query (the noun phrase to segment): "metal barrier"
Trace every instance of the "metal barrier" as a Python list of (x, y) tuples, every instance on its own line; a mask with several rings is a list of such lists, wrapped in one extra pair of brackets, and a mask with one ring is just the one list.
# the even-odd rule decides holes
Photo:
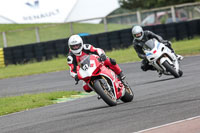
[[(68, 43), (68, 38), (66, 39), (62, 39), (45, 42), (38, 43), (26, 45), (4, 48), (4, 53), (5, 63), (6, 65), (11, 64), (26, 63), (34, 60), (39, 61), (52, 59), (54, 57), (58, 57), (58, 55), (67, 55), (69, 49), (68, 48), (67, 41)], [(164, 39), (169, 39), (167, 40), (174, 39), (179, 40), (186, 39), (184, 38), (190, 39), (197, 35), (200, 35), (200, 20), (192, 20), (194, 21), (189, 21), (177, 23), (163, 24), (159, 25), (147, 26), (143, 26), (144, 30), (149, 30), (156, 33), (157, 34), (161, 35)], [(103, 49), (108, 51), (109, 50), (116, 49), (125, 48), (129, 47), (132, 43), (133, 38), (131, 32), (131, 27), (130, 29), (126, 29), (110, 32), (101, 33), (82, 37), (84, 42), (85, 43), (89, 43), (95, 46), (95, 47), (99, 47)]]

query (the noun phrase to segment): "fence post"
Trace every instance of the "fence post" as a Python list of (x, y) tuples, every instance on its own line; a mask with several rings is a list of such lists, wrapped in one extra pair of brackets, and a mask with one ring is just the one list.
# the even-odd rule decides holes
[(189, 11), (189, 19), (192, 19), (193, 17), (192, 11), (190, 9)]
[(35, 27), (35, 31), (36, 39), (37, 42), (40, 42), (39, 32), (39, 28), (37, 27)]
[(176, 17), (175, 10), (174, 6), (171, 6), (172, 21), (175, 22), (176, 22)]
[(104, 23), (104, 28), (106, 33), (108, 31), (107, 22), (107, 20), (105, 16), (103, 19)]
[(74, 34), (73, 28), (73, 24), (74, 23), (70, 22), (70, 29), (71, 35)]
[(139, 25), (141, 25), (141, 12), (139, 11), (137, 11), (137, 20)]
[(7, 42), (6, 33), (4, 32), (2, 32), (3, 40), (5, 49), (7, 46)]

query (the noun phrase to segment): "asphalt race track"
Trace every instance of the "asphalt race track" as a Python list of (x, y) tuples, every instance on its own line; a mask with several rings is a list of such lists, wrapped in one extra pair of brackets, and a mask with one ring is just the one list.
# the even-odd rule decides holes
[[(193, 117), (200, 115), (200, 56), (195, 56), (191, 57), (186, 57), (181, 64), (184, 73), (182, 78), (175, 79), (171, 76), (162, 76), (160, 79), (155, 71), (142, 72), (140, 69), (140, 63), (129, 63), (120, 65), (127, 77), (128, 81), (135, 93), (135, 98), (133, 102), (127, 103), (125, 104), (121, 102), (116, 107), (109, 107), (101, 100), (97, 100), (97, 95), (75, 100), (70, 102), (62, 103), (40, 108), (8, 115), (0, 117), (0, 133), (81, 133), (130, 133), (169, 123)], [(74, 81), (69, 76), (68, 71), (64, 72), (57, 72), (45, 74), (29, 76), (24, 77), (0, 80), (0, 96), (5, 96), (18, 95), (26, 93), (31, 93), (52, 91), (59, 90), (81, 90), (81, 84), (74, 86)]]

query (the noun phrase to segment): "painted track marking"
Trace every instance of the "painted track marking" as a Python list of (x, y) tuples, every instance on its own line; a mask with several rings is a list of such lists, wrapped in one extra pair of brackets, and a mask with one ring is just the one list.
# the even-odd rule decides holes
[[(162, 132), (163, 133), (174, 133), (181, 132), (179, 131), (183, 128), (181, 128), (177, 130), (177, 128), (181, 126), (181, 127), (184, 126), (188, 128), (189, 130), (190, 128), (190, 133), (200, 133), (200, 122), (200, 116), (195, 116), (197, 117), (193, 117), (186, 119), (170, 123), (159, 126), (154, 127), (147, 129), (136, 132), (133, 133), (157, 133), (161, 132), (160, 130), (160, 129), (163, 130), (161, 129), (168, 129), (164, 131), (164, 130)], [(169, 130), (169, 126), (170, 127), (176, 128), (176, 130), (172, 129), (174, 130)], [(188, 122), (196, 122), (195, 124), (192, 124)], [(196, 130), (192, 132), (191, 130)], [(197, 122), (195, 121), (198, 121), (198, 123)], [(188, 125), (193, 125), (191, 126)], [(199, 124), (198, 126), (197, 124), (198, 124)]]

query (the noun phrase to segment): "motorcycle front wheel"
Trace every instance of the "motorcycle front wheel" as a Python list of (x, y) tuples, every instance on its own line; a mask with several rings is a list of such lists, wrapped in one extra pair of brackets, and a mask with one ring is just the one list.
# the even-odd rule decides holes
[[(93, 87), (95, 91), (104, 101), (106, 103), (110, 106), (116, 106), (117, 104), (117, 100), (114, 95), (112, 91), (108, 91), (103, 83), (107, 83), (104, 79), (97, 79), (93, 81), (95, 82), (94, 83), (93, 86), (95, 87)], [(103, 82), (101, 81), (103, 80)]]
[(166, 70), (172, 74), (175, 78), (179, 78), (180, 77), (179, 73), (176, 72), (175, 68), (171, 65), (170, 65), (168, 61), (164, 61), (162, 65), (166, 68)]

